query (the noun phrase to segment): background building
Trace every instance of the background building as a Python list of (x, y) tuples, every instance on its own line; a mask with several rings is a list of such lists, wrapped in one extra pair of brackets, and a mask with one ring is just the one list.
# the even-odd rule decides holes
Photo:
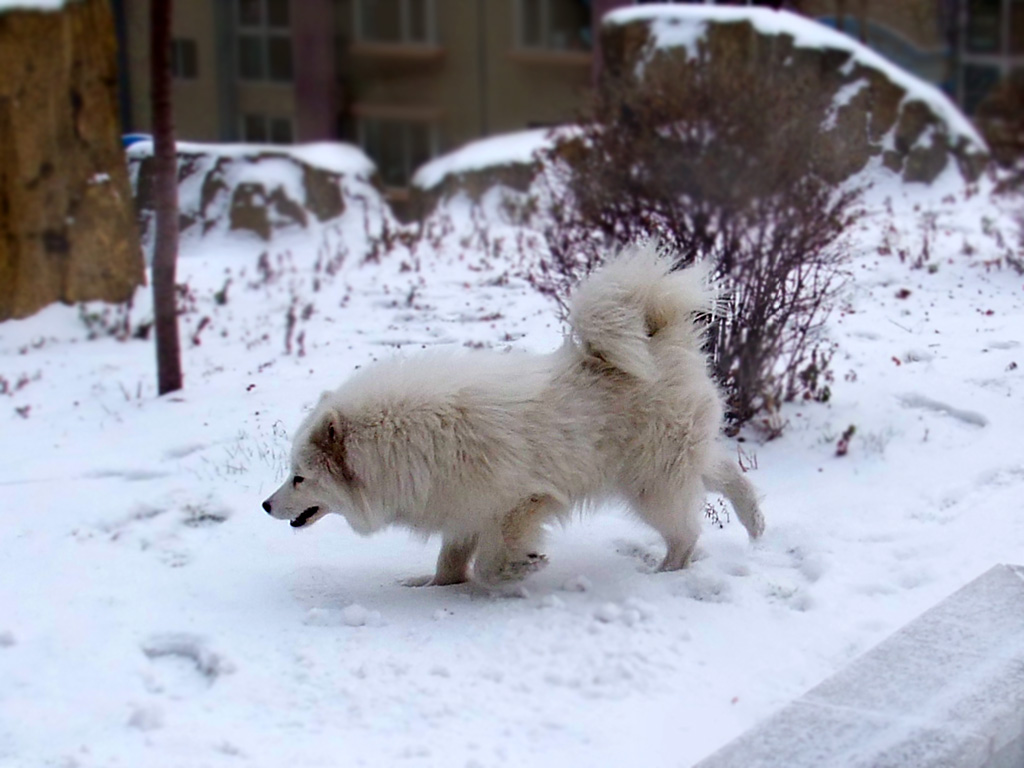
[[(229, 0), (179, 0), (175, 5), (174, 63), (176, 120), (179, 138), (206, 141), (290, 142), (342, 138), (362, 145), (377, 162), (386, 185), (403, 187), (414, 169), (429, 157), (484, 135), (573, 120), (586, 105), (590, 87), (592, 26), (589, 4), (576, 0)], [(127, 54), (130, 130), (148, 130), (148, 15), (145, 3), (127, 3), (122, 6)]]
[[(586, 112), (593, 75), (596, 20), (610, 9), (633, 3), (626, 0), (176, 0), (174, 24), (175, 107), (178, 135), (183, 140), (287, 143), (341, 138), (361, 145), (377, 163), (385, 184), (398, 191), (405, 186), (414, 169), (427, 159), (480, 136), (569, 121)], [(845, 31), (922, 78), (942, 86), (970, 113), (1002, 78), (1024, 67), (1024, 0), (731, 0), (729, 4), (783, 6)], [(126, 130), (146, 131), (149, 126), (148, 73), (148, 3), (116, 1), (123, 47), (123, 110)]]

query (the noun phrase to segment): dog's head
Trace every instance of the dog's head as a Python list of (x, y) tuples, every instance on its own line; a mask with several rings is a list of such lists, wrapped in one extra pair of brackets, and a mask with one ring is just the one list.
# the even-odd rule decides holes
[(288, 520), (293, 528), (308, 527), (330, 512), (342, 514), (358, 533), (367, 534), (372, 528), (362, 511), (365, 506), (361, 499), (359, 479), (351, 466), (348, 443), (351, 435), (351, 423), (339, 412), (330, 406), (326, 395), (299, 429), (293, 445), (290, 475), (278, 489), (262, 503), (263, 509), (274, 518)]

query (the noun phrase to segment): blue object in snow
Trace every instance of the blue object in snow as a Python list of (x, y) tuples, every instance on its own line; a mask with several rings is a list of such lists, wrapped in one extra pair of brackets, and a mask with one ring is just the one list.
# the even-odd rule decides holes
[(141, 133), (130, 133), (122, 135), (122, 145), (125, 149), (136, 143), (144, 141), (152, 141), (152, 135)]

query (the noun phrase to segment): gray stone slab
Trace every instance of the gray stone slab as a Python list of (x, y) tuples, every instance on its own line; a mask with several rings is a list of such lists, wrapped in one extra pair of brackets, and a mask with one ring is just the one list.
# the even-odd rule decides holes
[(794, 702), (697, 765), (702, 768), (1024, 768), (1024, 567), (999, 565), (980, 576)]

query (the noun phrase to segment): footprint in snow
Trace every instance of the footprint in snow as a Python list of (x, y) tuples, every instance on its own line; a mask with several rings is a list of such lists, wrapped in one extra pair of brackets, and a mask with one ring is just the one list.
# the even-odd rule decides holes
[(988, 418), (976, 412), (958, 408), (917, 393), (910, 393), (899, 396), (900, 403), (905, 407), (929, 411), (953, 418), (969, 426), (983, 428), (988, 425)]
[(716, 575), (703, 573), (698, 573), (693, 570), (679, 571), (680, 578), (673, 588), (672, 593), (702, 602), (715, 603), (725, 603), (732, 602), (732, 588), (728, 580)]
[(130, 482), (138, 482), (164, 478), (169, 476), (169, 473), (160, 471), (140, 469), (109, 469), (96, 471), (85, 474), (85, 477), (92, 479), (120, 478)]
[(655, 615), (655, 608), (645, 601), (634, 598), (630, 598), (621, 604), (607, 602), (597, 607), (593, 613), (594, 620), (604, 624), (622, 624), (630, 628), (638, 623), (651, 620)]
[(801, 546), (794, 546), (786, 550), (792, 566), (808, 583), (816, 583), (826, 571), (826, 562), (819, 554), (812, 552)]
[(234, 665), (219, 654), (210, 650), (202, 637), (188, 633), (166, 633), (151, 636), (141, 644), (141, 649), (145, 656), (152, 661), (169, 660), (185, 661), (193, 669), (194, 673), (211, 685), (223, 675), (234, 671)]
[(143, 731), (152, 731), (160, 729), (164, 726), (164, 718), (162, 710), (158, 707), (154, 706), (135, 707), (127, 723), (130, 727)]
[(787, 530), (775, 531), (778, 546), (770, 551), (762, 551), (758, 560), (761, 565), (751, 572), (756, 575), (754, 582), (767, 600), (779, 603), (794, 611), (804, 612), (814, 607), (815, 601), (810, 588), (822, 578), (828, 569), (827, 560), (812, 547), (807, 546), (803, 532)]
[(620, 555), (635, 559), (641, 564), (640, 570), (645, 571), (652, 571), (657, 569), (661, 562), (662, 557), (654, 551), (653, 547), (636, 542), (623, 539), (618, 539), (613, 542), (615, 552)]
[(795, 580), (788, 579), (783, 575), (775, 575), (770, 578), (764, 589), (764, 594), (771, 600), (781, 603), (792, 610), (799, 612), (806, 612), (815, 606), (813, 598), (801, 583)]
[(904, 353), (903, 360), (905, 363), (928, 362), (933, 361), (936, 356), (933, 352), (927, 350), (915, 349), (911, 349)]
[(201, 443), (195, 443), (180, 446), (168, 449), (164, 454), (164, 458), (170, 460), (181, 459), (205, 449), (208, 445)]
[(303, 623), (310, 626), (334, 627), (341, 626), (357, 627), (368, 626), (379, 626), (383, 623), (381, 615), (378, 611), (367, 609), (357, 604), (351, 604), (343, 609), (323, 608), (311, 608), (304, 618)]
[(191, 528), (199, 528), (218, 525), (226, 521), (230, 516), (230, 511), (222, 507), (215, 508), (209, 504), (201, 503), (184, 504), (182, 509), (183, 515), (182, 524)]
[(1008, 486), (1024, 483), (1024, 463), (1005, 467), (996, 468), (980, 475), (975, 482), (975, 487), (979, 489)]

